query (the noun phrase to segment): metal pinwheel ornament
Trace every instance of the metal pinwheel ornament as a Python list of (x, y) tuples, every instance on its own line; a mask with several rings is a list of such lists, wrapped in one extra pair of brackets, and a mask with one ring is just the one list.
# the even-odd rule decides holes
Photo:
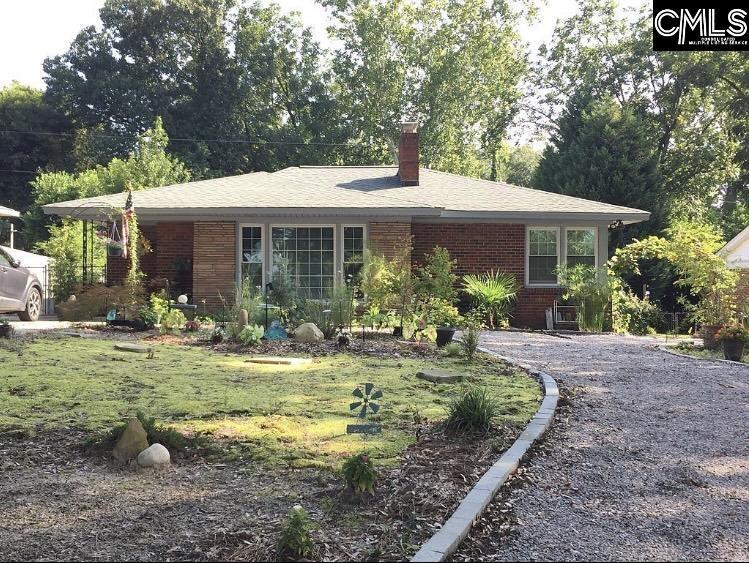
[(368, 409), (373, 414), (377, 414), (380, 409), (379, 400), (384, 396), (381, 390), (374, 390), (374, 384), (370, 383), (366, 383), (363, 391), (359, 386), (353, 391), (352, 395), (360, 400), (350, 403), (350, 411), (360, 410), (358, 418), (362, 419), (366, 418)]

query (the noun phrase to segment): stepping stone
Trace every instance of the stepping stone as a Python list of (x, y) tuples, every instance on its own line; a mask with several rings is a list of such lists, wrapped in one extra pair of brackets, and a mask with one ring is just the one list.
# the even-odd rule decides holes
[(63, 331), (59, 333), (59, 334), (63, 336), (72, 337), (76, 337), (81, 338), (83, 335), (81, 333), (69, 331)]
[(294, 358), (286, 357), (264, 356), (256, 356), (247, 360), (247, 362), (260, 364), (281, 365), (302, 365), (310, 363), (312, 359), (306, 358)]
[(129, 343), (118, 343), (113, 346), (115, 350), (131, 352), (138, 353), (151, 353), (153, 348), (144, 346), (139, 344)]
[(464, 378), (464, 375), (447, 371), (437, 370), (426, 370), (417, 372), (416, 377), (434, 383), (444, 383), (448, 384), (461, 382)]

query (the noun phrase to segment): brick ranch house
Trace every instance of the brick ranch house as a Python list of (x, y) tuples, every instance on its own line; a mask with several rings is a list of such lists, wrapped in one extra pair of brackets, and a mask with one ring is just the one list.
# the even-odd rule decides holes
[[(322, 298), (333, 285), (342, 281), (344, 272), (355, 270), (364, 248), (392, 257), (411, 244), (411, 262), (417, 265), (436, 244), (447, 249), (456, 261), (458, 275), (499, 270), (514, 273), (522, 287), (512, 319), (514, 326), (545, 327), (545, 313), (560, 291), (554, 269), (561, 263), (603, 266), (608, 258), (608, 230), (612, 224), (647, 221), (649, 212), (500, 183), (460, 176), (419, 167), (418, 133), (414, 123), (402, 124), (397, 166), (293, 166), (273, 173), (260, 172), (142, 190), (133, 193), (133, 201), (142, 231), (152, 244), (152, 252), (142, 258), (142, 268), (148, 277), (185, 278), (184, 288), (195, 303), (217, 308), (220, 294), (232, 297), (241, 278), (261, 287), (269, 281), (280, 260), (288, 262), (298, 287), (311, 298)], [(126, 193), (46, 205), (44, 213), (95, 221), (108, 209), (125, 207)], [(120, 282), (126, 270), (125, 259), (108, 258), (108, 284)]]
[(719, 255), (725, 260), (728, 267), (737, 270), (740, 276), (738, 290), (739, 298), (744, 305), (749, 305), (749, 225), (746, 228), (730, 241), (719, 251)]

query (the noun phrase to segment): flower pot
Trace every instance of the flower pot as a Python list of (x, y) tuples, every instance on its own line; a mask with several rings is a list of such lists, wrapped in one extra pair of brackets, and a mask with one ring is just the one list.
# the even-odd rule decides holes
[(400, 337), (399, 338), (403, 336), (403, 327), (401, 326), (397, 326), (393, 328), (393, 336), (398, 337)]
[(743, 357), (744, 353), (745, 345), (745, 341), (741, 340), (724, 340), (723, 343), (724, 356), (726, 360), (737, 361), (741, 361)]
[(450, 342), (451, 342), (456, 331), (455, 327), (440, 327), (436, 329), (437, 336), (436, 339), (436, 343), (439, 348), (446, 346)]
[(13, 327), (12, 326), (8, 324), (9, 325), (0, 325), (0, 338), (5, 338), (7, 339), (11, 337), (14, 331)]
[(123, 253), (123, 249), (121, 246), (111, 245), (111, 244), (107, 246), (107, 250), (108, 256), (113, 257), (121, 257)]
[(721, 325), (702, 325), (698, 333), (703, 340), (703, 347), (708, 350), (718, 350), (720, 347), (720, 342), (717, 338), (717, 334), (721, 327)]

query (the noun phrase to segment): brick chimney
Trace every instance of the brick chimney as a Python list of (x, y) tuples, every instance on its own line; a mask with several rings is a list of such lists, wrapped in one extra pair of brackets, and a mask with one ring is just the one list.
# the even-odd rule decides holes
[(398, 174), (403, 186), (414, 186), (419, 185), (419, 139), (416, 122), (403, 122), (401, 125), (401, 130), (398, 160), (399, 170)]

